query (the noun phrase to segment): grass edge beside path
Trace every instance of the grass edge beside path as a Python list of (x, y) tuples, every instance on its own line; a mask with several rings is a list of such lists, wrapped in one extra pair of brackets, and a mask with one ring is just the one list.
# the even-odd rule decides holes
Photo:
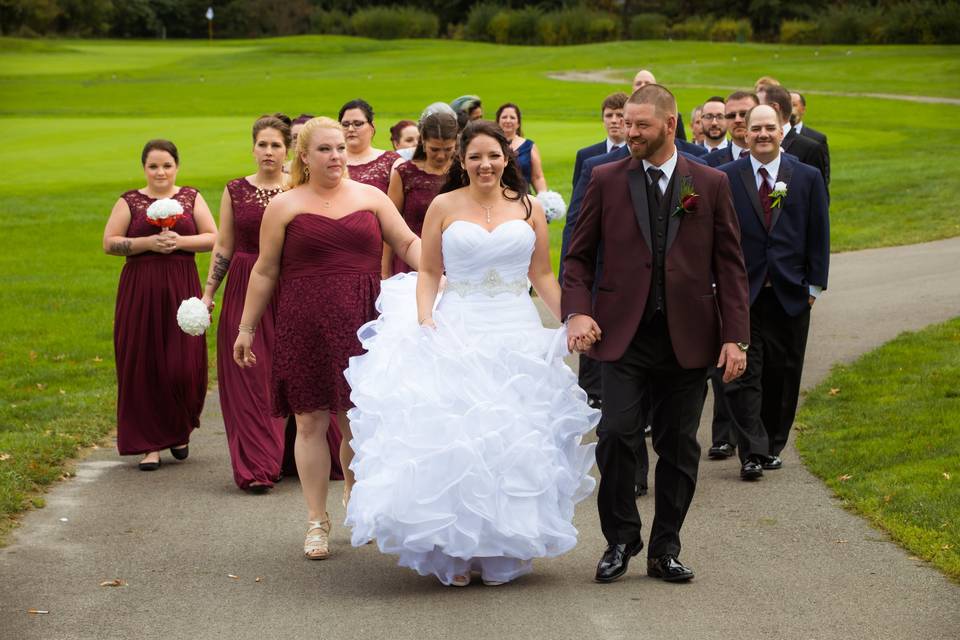
[(868, 520), (915, 556), (929, 562), (955, 581), (960, 582), (960, 317), (913, 332), (906, 332), (848, 365), (837, 365), (825, 381), (809, 391), (797, 418), (797, 446), (804, 464), (827, 484), (846, 508)]

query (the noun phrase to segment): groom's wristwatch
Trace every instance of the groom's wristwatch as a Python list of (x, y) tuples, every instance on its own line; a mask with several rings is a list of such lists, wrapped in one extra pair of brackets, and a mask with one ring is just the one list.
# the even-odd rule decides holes
[(747, 343), (737, 342), (736, 345), (741, 352), (746, 352), (749, 348), (749, 344)]

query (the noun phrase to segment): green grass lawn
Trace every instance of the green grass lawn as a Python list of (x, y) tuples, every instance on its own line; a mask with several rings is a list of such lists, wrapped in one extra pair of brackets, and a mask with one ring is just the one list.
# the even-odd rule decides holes
[[(114, 374), (111, 342), (113, 303), (121, 259), (102, 255), (100, 239), (109, 210), (121, 192), (144, 184), (138, 155), (144, 140), (166, 136), (179, 144), (182, 160), (179, 182), (199, 188), (216, 213), (225, 181), (251, 171), (249, 128), (257, 115), (277, 111), (334, 115), (344, 101), (362, 95), (377, 109), (378, 146), (388, 147), (388, 127), (400, 118), (415, 118), (426, 104), (468, 93), (480, 94), (490, 115), (502, 101), (518, 102), (524, 110), (524, 132), (539, 143), (550, 187), (569, 197), (574, 151), (603, 137), (597, 106), (617, 85), (552, 81), (547, 74), (570, 70), (612, 70), (627, 78), (639, 65), (653, 68), (660, 81), (675, 88), (684, 113), (716, 91), (706, 87), (750, 86), (756, 77), (767, 73), (808, 94), (808, 123), (830, 135), (833, 170), (832, 232), (835, 250), (909, 243), (960, 234), (960, 221), (951, 203), (960, 189), (957, 106), (821, 95), (816, 91), (877, 92), (960, 97), (960, 47), (799, 47), (683, 42), (638, 42), (555, 48), (514, 47), (447, 41), (374, 41), (342, 37), (301, 37), (254, 41), (190, 42), (30, 41), (0, 38), (0, 163), (0, 218), (7, 246), (0, 256), (0, 471), (0, 520), (24, 506), (33, 490), (62, 475), (62, 462), (80, 447), (98, 441), (114, 424)], [(561, 224), (551, 228), (556, 263)]]
[(849, 366), (838, 366), (826, 381), (810, 392), (798, 417), (798, 447), (806, 465), (833, 489), (845, 505), (887, 531), (913, 554), (932, 563), (956, 580), (960, 580), (960, 318), (913, 333), (906, 333)]

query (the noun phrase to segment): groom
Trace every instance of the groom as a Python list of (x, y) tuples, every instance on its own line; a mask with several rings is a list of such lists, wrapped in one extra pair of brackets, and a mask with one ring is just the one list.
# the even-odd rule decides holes
[[(635, 91), (625, 106), (624, 120), (631, 157), (595, 168), (564, 263), (562, 314), (567, 319), (569, 346), (577, 349), (600, 337), (587, 354), (602, 362), (603, 407), (596, 455), (601, 477), (598, 500), (602, 530), (608, 544), (595, 574), (597, 582), (611, 582), (625, 574), (630, 558), (642, 551), (641, 523), (634, 496), (637, 442), (643, 435), (638, 417), (642, 393), (652, 388), (651, 404), (660, 404), (660, 419), (653, 425), (652, 444), (659, 457), (655, 473), (655, 512), (648, 552), (648, 575), (670, 581), (688, 581), (694, 573), (679, 561), (680, 545), (679, 533), (694, 492), (700, 451), (696, 436), (703, 405), (707, 370), (712, 364), (724, 370), (724, 380), (729, 381), (744, 373), (749, 336), (748, 288), (737, 221), (726, 174), (684, 159), (674, 147), (677, 112), (675, 97), (661, 85), (649, 84)], [(597, 252), (602, 245), (606, 266), (593, 296)]]

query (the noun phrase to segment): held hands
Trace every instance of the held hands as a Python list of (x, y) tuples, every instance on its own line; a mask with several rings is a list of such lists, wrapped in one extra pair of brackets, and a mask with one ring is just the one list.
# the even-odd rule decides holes
[(177, 240), (180, 235), (164, 228), (160, 233), (150, 236), (151, 242), (148, 250), (163, 254), (167, 254), (171, 253), (177, 249)]
[(249, 368), (255, 366), (257, 361), (256, 357), (252, 351), (253, 334), (248, 332), (240, 331), (234, 345), (233, 352), (234, 361), (242, 368)]
[(723, 369), (723, 382), (727, 383), (741, 376), (744, 372), (746, 368), (747, 357), (746, 352), (740, 350), (736, 343), (724, 343), (716, 366)]
[(567, 321), (567, 346), (569, 351), (573, 352), (584, 353), (596, 342), (600, 340), (602, 332), (599, 326), (590, 316), (582, 314), (576, 314)]

